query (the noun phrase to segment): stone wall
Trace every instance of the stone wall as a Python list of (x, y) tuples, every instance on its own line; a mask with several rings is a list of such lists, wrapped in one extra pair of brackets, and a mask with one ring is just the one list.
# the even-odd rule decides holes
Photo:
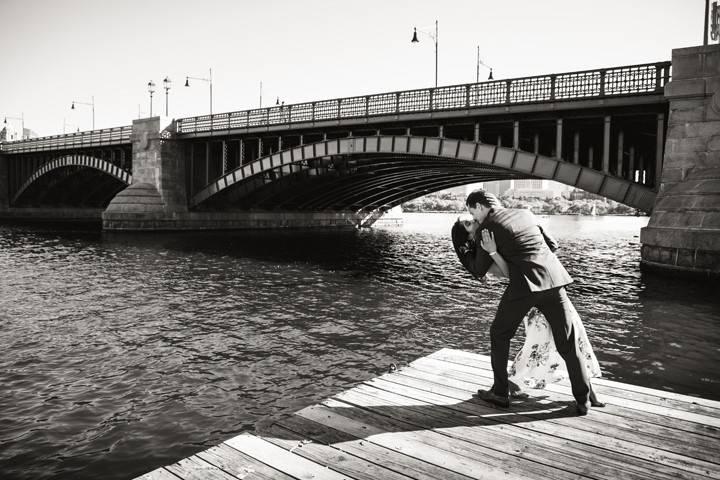
[(641, 264), (645, 269), (698, 276), (720, 276), (720, 45), (673, 49), (672, 62), (672, 81), (665, 87), (665, 96), (670, 100), (670, 109), (661, 184), (650, 221), (641, 233)]

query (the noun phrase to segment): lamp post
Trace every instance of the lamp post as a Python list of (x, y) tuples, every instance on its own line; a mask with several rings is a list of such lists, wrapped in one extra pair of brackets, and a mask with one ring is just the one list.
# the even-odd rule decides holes
[[(435, 85), (437, 88), (438, 82), (438, 22), (436, 19), (435, 24), (435, 30), (434, 34), (428, 31), (420, 30), (420, 33), (427, 35), (434, 40), (435, 46)], [(419, 43), (419, 40), (417, 36), (418, 30), (415, 26), (411, 43)]]
[(92, 130), (96, 129), (95, 128), (95, 109), (94, 96), (91, 96), (91, 103), (76, 101), (75, 100), (72, 102), (71, 109), (74, 110), (76, 104), (80, 105), (91, 106), (92, 110)]
[(166, 95), (166, 107), (165, 116), (168, 116), (168, 93), (171, 87), (171, 81), (167, 75), (163, 81), (163, 82)]
[(155, 90), (155, 84), (152, 80), (148, 82), (147, 87), (149, 93), (150, 99), (150, 117), (152, 117), (153, 101), (153, 94)]
[(204, 81), (209, 83), (209, 87), (210, 109), (210, 115), (212, 115), (212, 103), (213, 105), (212, 96), (212, 70), (210, 67), (209, 72), (209, 78), (186, 76), (186, 80), (185, 87), (190, 87), (189, 79)]
[(479, 77), (480, 65), (482, 65), (487, 68), (489, 69), (489, 73), (488, 80), (493, 80), (493, 75), (492, 68), (483, 62), (480, 58), (480, 48), (481, 47), (477, 46), (477, 56), (476, 77), (476, 83), (479, 83)]
[[(18, 117), (6, 116), (5, 115), (3, 124), (7, 127), (7, 121), (8, 119), (15, 120), (19, 120), (21, 123), (21, 133), (20, 138), (21, 140), (25, 138), (24, 125), (24, 112), (21, 112), (21, 117)], [(6, 134), (7, 136), (7, 132), (6, 130)]]

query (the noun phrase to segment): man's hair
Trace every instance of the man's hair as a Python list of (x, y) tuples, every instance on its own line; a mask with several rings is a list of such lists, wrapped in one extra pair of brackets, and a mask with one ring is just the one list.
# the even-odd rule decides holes
[(466, 206), (474, 207), (478, 203), (484, 206), (491, 208), (501, 208), (502, 205), (498, 198), (493, 194), (485, 191), (481, 189), (477, 189), (469, 194), (466, 200)]

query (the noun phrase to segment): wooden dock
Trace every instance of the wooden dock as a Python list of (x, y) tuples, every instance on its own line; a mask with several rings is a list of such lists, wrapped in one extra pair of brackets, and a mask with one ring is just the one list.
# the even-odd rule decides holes
[(495, 408), (473, 397), (477, 389), (491, 387), (492, 375), (489, 357), (445, 348), (396, 371), (371, 380), (277, 422), (259, 434), (244, 433), (207, 450), (139, 477), (143, 480), (215, 479), (356, 479), (421, 480), (514, 479), (695, 479), (720, 478), (720, 402), (682, 395), (601, 379), (593, 381), (594, 388), (607, 407), (592, 409), (586, 417), (576, 417), (569, 384), (552, 384), (544, 390), (531, 390), (528, 400), (515, 400), (509, 409)]

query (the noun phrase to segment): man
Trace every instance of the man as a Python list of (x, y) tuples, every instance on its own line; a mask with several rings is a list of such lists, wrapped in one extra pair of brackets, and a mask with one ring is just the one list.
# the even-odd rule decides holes
[(524, 317), (532, 307), (536, 307), (543, 313), (551, 328), (557, 350), (566, 364), (578, 415), (586, 415), (590, 404), (589, 400), (590, 386), (586, 371), (579, 357), (572, 317), (572, 306), (564, 287), (573, 281), (554, 253), (557, 247), (555, 240), (544, 232), (530, 211), (518, 209), (504, 209), (495, 196), (482, 190), (475, 190), (465, 199), (468, 211), (479, 225), (476, 234), (476, 244), (480, 245), (482, 232), (495, 238), (496, 251), (489, 251), (478, 247), (472, 256), (465, 258), (466, 267), (478, 278), (484, 277), (494, 262), (492, 257), (498, 253), (507, 264), (509, 283), (502, 297), (494, 320), (490, 328), (491, 346), (491, 361), (495, 380), (490, 391), (478, 390), (478, 397), (495, 405), (503, 407), (509, 406), (507, 363), (509, 356), (510, 343)]

